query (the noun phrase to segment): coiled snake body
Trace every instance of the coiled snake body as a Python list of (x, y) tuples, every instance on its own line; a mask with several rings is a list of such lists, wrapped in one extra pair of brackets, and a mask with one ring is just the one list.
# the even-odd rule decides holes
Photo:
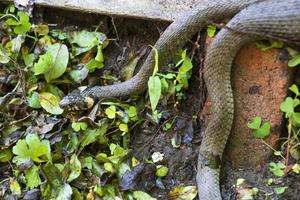
[[(204, 136), (199, 153), (197, 178), (196, 176), (198, 191), (200, 200), (217, 200), (221, 199), (219, 187), (219, 180), (220, 162), (232, 125), (234, 108), (233, 97), (230, 80), (231, 66), (233, 60), (240, 47), (248, 42), (259, 39), (275, 39), (285, 41), (294, 44), (300, 44), (300, 0), (217, 0), (215, 1), (209, 0), (203, 2), (190, 11), (173, 22), (161, 36), (155, 45), (160, 55), (160, 65), (166, 64), (169, 58), (171, 58), (175, 51), (183, 46), (188, 40), (193, 35), (202, 28), (210, 21), (217, 22), (233, 15), (240, 11), (217, 35), (210, 47), (205, 62), (204, 72), (205, 80), (212, 103), (212, 115)], [(97, 86), (80, 90), (76, 90), (68, 95), (61, 101), (60, 105), (66, 108), (70, 108), (87, 106), (84, 102), (91, 99), (126, 96), (140, 93), (144, 91), (149, 77), (152, 73), (154, 64), (154, 52), (151, 52), (147, 58), (141, 70), (131, 79), (120, 84), (108, 86)]]

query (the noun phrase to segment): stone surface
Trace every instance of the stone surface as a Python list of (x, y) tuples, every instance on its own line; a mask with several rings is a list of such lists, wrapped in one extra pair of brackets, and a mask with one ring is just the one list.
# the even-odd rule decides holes
[[(235, 106), (235, 113), (232, 131), (224, 154), (224, 157), (230, 160), (235, 167), (258, 167), (266, 162), (270, 155), (274, 152), (259, 139), (254, 138), (253, 133), (246, 125), (253, 117), (260, 116), (264, 122), (270, 122), (271, 126), (271, 134), (264, 141), (274, 148), (276, 148), (278, 139), (282, 130), (283, 115), (280, 111), (280, 104), (284, 99), (291, 81), (292, 73), (285, 62), (279, 60), (279, 54), (281, 50), (274, 49), (267, 51), (260, 51), (253, 43), (245, 46), (241, 49), (236, 58), (233, 65), (232, 76), (232, 85), (234, 94)], [(203, 110), (205, 116), (209, 115), (210, 105), (209, 99)], [(211, 38), (205, 43), (210, 44)]]
[[(90, 12), (108, 15), (125, 17), (129, 17), (149, 19), (169, 21), (173, 21), (176, 16), (182, 11), (192, 8), (197, 2), (201, 2), (201, 0), (143, 0), (138, 0), (134, 1), (130, 0), (70, 0), (34, 0), (35, 4), (45, 6), (52, 7), (56, 7), (64, 9), (81, 11), (86, 12)], [(28, 0), (19, 0), (17, 1), (26, 3)], [(6, 2), (13, 1), (11, 0), (0, 0)]]

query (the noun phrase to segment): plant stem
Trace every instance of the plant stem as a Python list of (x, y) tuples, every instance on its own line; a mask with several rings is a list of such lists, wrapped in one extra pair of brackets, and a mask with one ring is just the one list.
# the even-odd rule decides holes
[(286, 168), (285, 166), (285, 175), (287, 172), (287, 170), (289, 162), (289, 157), (290, 143), (291, 133), (292, 127), (292, 123), (290, 118), (288, 121), (288, 131), (287, 146), (285, 164)]

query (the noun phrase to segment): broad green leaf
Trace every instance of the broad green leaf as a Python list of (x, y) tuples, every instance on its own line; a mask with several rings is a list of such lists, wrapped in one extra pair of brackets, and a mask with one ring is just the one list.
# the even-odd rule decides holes
[(34, 75), (44, 74), (50, 71), (53, 67), (54, 63), (54, 59), (51, 53), (47, 52), (46, 54), (40, 56), (40, 57), (37, 63), (34, 64)]
[(195, 186), (188, 186), (184, 187), (176, 187), (172, 189), (169, 193), (169, 197), (172, 199), (181, 200), (192, 200), (196, 197), (197, 193), (197, 190)]
[(276, 163), (272, 162), (268, 165), (270, 166), (269, 168), (272, 173), (276, 176), (280, 177), (284, 175), (284, 173), (285, 165), (281, 162)]
[(159, 101), (161, 94), (161, 84), (160, 80), (158, 76), (153, 76), (155, 77), (150, 77), (148, 81), (148, 90), (151, 106), (153, 112), (154, 112)]
[(94, 72), (96, 68), (97, 69), (100, 69), (104, 67), (104, 66), (103, 62), (100, 62), (94, 59), (92, 59), (85, 65), (85, 69), (86, 67), (89, 71), (90, 72)]
[(300, 54), (297, 54), (293, 56), (291, 60), (289, 60), (288, 65), (290, 67), (294, 67), (300, 64)]
[(11, 150), (12, 149), (3, 149), (1, 150), (0, 151), (0, 162), (5, 162), (10, 161), (13, 156), (13, 154)]
[(94, 129), (87, 129), (84, 133), (83, 137), (81, 138), (80, 143), (81, 149), (90, 144), (96, 141), (99, 137), (104, 136), (105, 132), (106, 133), (108, 125), (105, 121), (101, 126), (100, 128)]
[(71, 156), (70, 163), (69, 167), (70, 173), (68, 177), (67, 181), (70, 182), (77, 178), (81, 173), (81, 163), (78, 159), (76, 154), (74, 154)]
[(114, 119), (116, 116), (116, 107), (113, 105), (105, 109), (105, 112), (108, 118), (110, 119)]
[(214, 25), (208, 25), (207, 28), (207, 35), (210, 37), (214, 37), (214, 36), (216, 32), (216, 26)]
[(26, 67), (32, 67), (34, 63), (35, 57), (36, 57), (35, 54), (31, 53), (32, 54), (22, 54), (22, 57)]
[(86, 122), (72, 122), (72, 125), (71, 125), (74, 131), (78, 131), (83, 130), (83, 131), (87, 129), (88, 125)]
[(169, 171), (168, 167), (162, 165), (158, 165), (156, 171), (156, 176), (161, 177), (165, 177), (168, 173), (168, 169)]
[(278, 187), (274, 188), (274, 192), (279, 195), (284, 193), (285, 191), (288, 187), (286, 186), (282, 186), (284, 187)]
[(13, 152), (16, 156), (13, 158), (13, 162), (18, 164), (19, 165), (31, 159), (36, 162), (42, 162), (51, 161), (50, 148), (50, 144), (48, 140), (43, 140), (41, 141), (38, 136), (39, 135), (33, 134), (28, 134), (25, 139), (22, 139), (18, 140), (17, 144), (13, 147)]
[(59, 97), (47, 92), (44, 92), (39, 95), (40, 101), (41, 106), (48, 112), (55, 115), (58, 115), (63, 113), (63, 108), (62, 110), (59, 106), (60, 99)]
[(289, 90), (293, 92), (294, 94), (298, 96), (299, 94), (300, 96), (299, 90), (296, 84), (293, 84), (293, 85), (289, 87)]
[(261, 117), (256, 117), (251, 120), (253, 121), (248, 122), (247, 125), (248, 128), (253, 129), (255, 130), (260, 128), (261, 124)]
[(271, 128), (270, 124), (266, 122), (266, 123), (263, 124), (260, 128), (255, 131), (254, 132), (254, 136), (258, 138), (264, 138), (270, 134), (270, 128)]
[(157, 199), (150, 196), (150, 195), (145, 192), (141, 191), (134, 191), (133, 193), (133, 197), (137, 200), (155, 200)]
[(41, 184), (41, 180), (39, 174), (38, 167), (36, 165), (32, 165), (30, 169), (25, 170), (25, 176), (27, 188), (28, 186), (31, 190), (32, 189), (40, 185)]
[(107, 42), (107, 38), (105, 34), (98, 32), (91, 32), (84, 30), (82, 31), (74, 31), (67, 34), (67, 38), (70, 43), (72, 44), (76, 44), (81, 47), (89, 47), (91, 48), (99, 43), (100, 44), (105, 44), (104, 47), (106, 46), (105, 42)]
[(44, 74), (46, 81), (49, 82), (61, 76), (65, 71), (67, 67), (69, 58), (69, 54), (67, 46), (63, 44), (61, 44), (55, 43), (57, 44), (50, 45), (48, 46), (47, 51), (48, 52), (51, 54), (54, 59), (54, 63), (50, 70), (45, 73)]
[(87, 78), (89, 71), (86, 67), (82, 67), (81, 69), (77, 70), (71, 70), (69, 74), (70, 74), (71, 78), (77, 83), (80, 83)]

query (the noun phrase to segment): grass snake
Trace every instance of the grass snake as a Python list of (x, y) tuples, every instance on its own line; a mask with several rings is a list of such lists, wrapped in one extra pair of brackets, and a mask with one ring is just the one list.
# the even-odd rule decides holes
[[(154, 46), (158, 51), (160, 57), (159, 64), (161, 66), (167, 63), (174, 53), (179, 49), (196, 33), (205, 27), (209, 21), (219, 22), (229, 17), (234, 16), (225, 27), (219, 32), (209, 48), (204, 66), (204, 76), (207, 87), (212, 103), (212, 114), (200, 148), (198, 162), (198, 169), (196, 178), (199, 198), (201, 200), (217, 200), (221, 199), (221, 195), (219, 187), (219, 179), (220, 163), (225, 145), (231, 130), (233, 120), (234, 108), (234, 103), (230, 79), (232, 61), (239, 50), (241, 46), (251, 41), (262, 39), (275, 39), (288, 42), (294, 45), (300, 43), (300, 0), (217, 0), (215, 1), (210, 0), (203, 1), (188, 12), (177, 18), (164, 32)], [(139, 94), (147, 89), (147, 84), (148, 78), (152, 75), (154, 64), (154, 52), (151, 51), (139, 72), (132, 78), (120, 84), (105, 86), (86, 87), (75, 90), (66, 96), (60, 103), (61, 107), (68, 109), (87, 109), (91, 107), (95, 101), (103, 98), (118, 97)]]

